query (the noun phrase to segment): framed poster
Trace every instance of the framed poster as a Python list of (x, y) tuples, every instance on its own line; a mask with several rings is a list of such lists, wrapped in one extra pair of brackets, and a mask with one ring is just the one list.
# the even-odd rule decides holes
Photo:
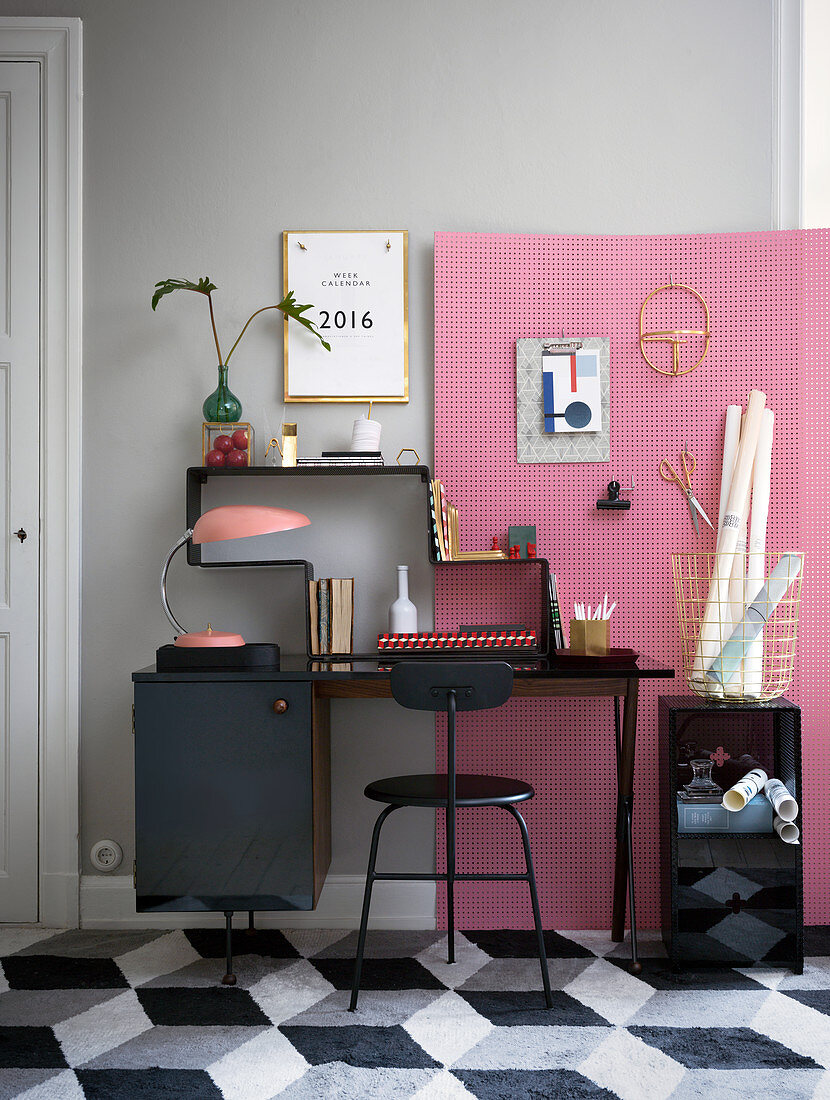
[(305, 316), (312, 321), (333, 350), (327, 352), (312, 333), (286, 318), (284, 328), (284, 402), (408, 402), (408, 231), (285, 231), (283, 235), (283, 260), (284, 292), (293, 291), (296, 302), (313, 304)]

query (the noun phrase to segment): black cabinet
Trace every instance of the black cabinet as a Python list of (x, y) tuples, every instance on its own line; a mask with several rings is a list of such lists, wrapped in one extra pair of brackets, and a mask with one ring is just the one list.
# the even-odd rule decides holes
[(177, 680), (161, 676), (135, 684), (136, 889), (138, 912), (313, 909), (330, 859), (328, 740), (327, 710), (313, 700), (311, 682)]
[[(661, 869), (661, 904), (663, 936), (673, 965), (787, 965), (800, 974), (803, 967), (802, 846), (785, 844), (774, 831), (738, 832), (720, 829), (679, 832), (677, 794), (691, 779), (690, 759), (711, 758), (714, 762), (712, 778), (726, 791), (747, 769), (740, 757), (749, 756), (785, 785), (801, 805), (801, 761), (800, 710), (785, 698), (758, 705), (715, 703), (692, 696), (660, 697), (659, 708)], [(739, 825), (735, 814), (727, 824)]]

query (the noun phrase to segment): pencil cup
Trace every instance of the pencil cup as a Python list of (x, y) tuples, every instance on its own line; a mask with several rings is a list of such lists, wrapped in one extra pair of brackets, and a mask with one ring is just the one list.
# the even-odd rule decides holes
[(368, 418), (364, 415), (354, 421), (350, 451), (376, 451), (380, 449), (381, 424), (376, 420)]
[(609, 620), (587, 620), (571, 619), (569, 638), (571, 651), (577, 653), (600, 656), (606, 655), (609, 648)]

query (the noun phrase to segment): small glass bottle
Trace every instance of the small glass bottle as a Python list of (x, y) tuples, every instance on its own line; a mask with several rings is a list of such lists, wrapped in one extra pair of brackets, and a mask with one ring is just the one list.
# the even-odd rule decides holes
[(282, 445), (281, 449), (282, 463), (283, 467), (297, 466), (297, 456), (298, 452), (297, 445), (297, 423), (284, 423), (282, 427)]
[(408, 587), (408, 565), (397, 565), (397, 598), (389, 607), (389, 630), (390, 634), (417, 633), (417, 608), (409, 598)]

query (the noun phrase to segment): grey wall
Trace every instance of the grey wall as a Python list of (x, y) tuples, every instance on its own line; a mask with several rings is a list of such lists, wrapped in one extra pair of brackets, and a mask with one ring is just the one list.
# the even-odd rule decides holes
[[(225, 341), (254, 308), (276, 300), (282, 285), (280, 234), (286, 228), (409, 228), (411, 403), (382, 409), (386, 458), (411, 445), (432, 463), (432, 235), (434, 230), (618, 233), (760, 229), (771, 227), (773, 42), (770, 0), (455, 0), (79, 0), (2, 2), (2, 14), (81, 15), (84, 21), (85, 219), (84, 343), (82, 848), (101, 836), (118, 839), (132, 859), (131, 669), (147, 665), (168, 631), (155, 593), (161, 558), (184, 525), (184, 468), (199, 459), (200, 403), (214, 385), (214, 354), (201, 299), (178, 294), (150, 313), (151, 286), (162, 277), (210, 275), (220, 288), (215, 302)], [(365, 781), (385, 771), (426, 769), (432, 761), (431, 723), (381, 702), (334, 705), (335, 873), (358, 873), (364, 866), (372, 810), (360, 794)], [(232, 362), (231, 381), (261, 439), (282, 420), (281, 328), (268, 314), (251, 329)], [(242, 626), (255, 625), (262, 597), (277, 601), (278, 580), (178, 568), (170, 583), (178, 609), (190, 621), (224, 598)], [(384, 552), (384, 508), (343, 526), (342, 540), (360, 540), (366, 575), (382, 579), (368, 631), (376, 630), (391, 594), (395, 561)], [(352, 407), (290, 406), (305, 454), (347, 442)], [(424, 868), (433, 860), (429, 815), (412, 815), (390, 825), (390, 846)], [(424, 585), (418, 593), (425, 619), (431, 614)], [(420, 531), (412, 562), (424, 555)]]

